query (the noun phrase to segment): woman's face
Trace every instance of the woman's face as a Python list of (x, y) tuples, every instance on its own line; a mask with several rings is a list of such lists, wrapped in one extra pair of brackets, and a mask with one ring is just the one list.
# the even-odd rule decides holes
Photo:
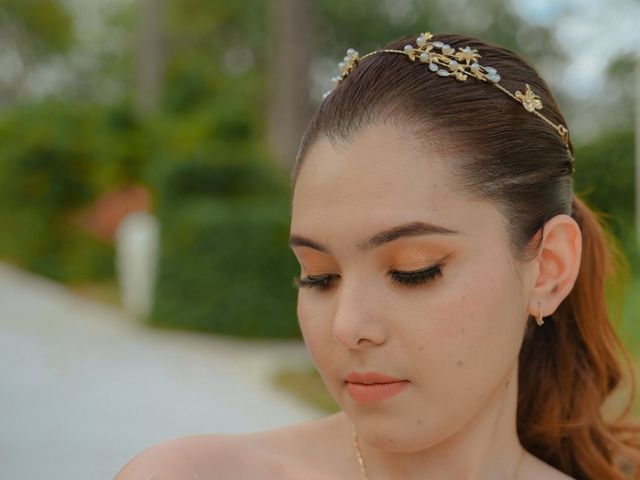
[[(301, 267), (301, 278), (315, 277), (311, 286), (300, 285), (297, 312), (303, 336), (311, 356), (332, 395), (368, 441), (399, 451), (417, 450), (442, 441), (462, 429), (499, 398), (515, 367), (528, 314), (526, 288), (531, 276), (510, 260), (504, 218), (493, 204), (465, 199), (448, 185), (444, 168), (449, 158), (419, 149), (402, 130), (379, 125), (371, 127), (337, 150), (322, 138), (308, 153), (297, 180), (292, 202), (291, 245)], [(350, 387), (344, 378), (351, 373), (378, 372), (407, 381), (392, 395), (377, 399), (376, 387)], [(414, 226), (388, 235), (379, 233), (405, 225)], [(412, 276), (399, 272), (428, 271)]]

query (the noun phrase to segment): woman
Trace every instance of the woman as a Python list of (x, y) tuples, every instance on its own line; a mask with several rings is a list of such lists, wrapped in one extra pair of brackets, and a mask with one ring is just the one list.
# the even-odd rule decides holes
[(121, 471), (118, 480), (177, 478), (440, 479), (535, 480), (640, 478), (634, 468), (640, 460), (637, 426), (603, 419), (600, 406), (622, 380), (621, 346), (607, 318), (603, 280), (613, 270), (613, 251), (595, 215), (573, 192), (574, 151), (566, 123), (546, 85), (533, 68), (514, 53), (470, 36), (422, 34), (397, 40), (362, 58), (351, 48), (341, 64), (336, 88), (325, 97), (303, 138), (292, 174), (291, 247), (301, 266), (297, 312), (304, 340), (323, 379), (342, 411), (326, 418), (280, 429), (246, 435), (197, 436), (169, 441), (144, 451)]

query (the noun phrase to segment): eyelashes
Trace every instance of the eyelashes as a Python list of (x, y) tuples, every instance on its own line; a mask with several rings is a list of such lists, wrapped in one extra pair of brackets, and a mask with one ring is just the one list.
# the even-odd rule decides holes
[(413, 286), (418, 285), (432, 281), (442, 276), (442, 271), (439, 265), (435, 265), (435, 266), (420, 270), (407, 272), (401, 271), (392, 271), (390, 274), (392, 281), (402, 284)]
[[(435, 280), (443, 275), (440, 265), (436, 265), (428, 268), (414, 271), (400, 271), (394, 270), (389, 273), (391, 279), (394, 283), (398, 283), (404, 286), (413, 287), (421, 285)], [(309, 276), (302, 278), (298, 277), (294, 277), (294, 285), (298, 288), (315, 288), (319, 290), (327, 290), (332, 286), (333, 282), (339, 275), (334, 274), (329, 274), (318, 276)]]
[(325, 290), (329, 288), (336, 275), (330, 274), (329, 275), (315, 276), (309, 276), (302, 278), (298, 276), (294, 277), (294, 285), (299, 288), (316, 288), (321, 290)]

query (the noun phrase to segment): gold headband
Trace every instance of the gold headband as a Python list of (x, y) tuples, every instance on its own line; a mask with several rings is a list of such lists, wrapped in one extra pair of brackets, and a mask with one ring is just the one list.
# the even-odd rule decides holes
[[(417, 59), (421, 62), (427, 64), (430, 70), (443, 77), (453, 77), (459, 81), (464, 81), (470, 76), (482, 81), (489, 82), (515, 100), (522, 104), (526, 110), (536, 115), (556, 130), (560, 136), (571, 158), (572, 157), (569, 141), (569, 130), (563, 125), (554, 123), (545, 116), (539, 112), (543, 107), (540, 97), (533, 92), (529, 84), (525, 84), (525, 91), (510, 92), (498, 83), (502, 79), (494, 67), (478, 65), (477, 61), (480, 57), (476, 50), (468, 47), (460, 48), (457, 52), (449, 45), (439, 41), (429, 42), (433, 35), (427, 31), (419, 35), (416, 40), (416, 46), (409, 44), (405, 45), (404, 50), (384, 49), (373, 51), (361, 57), (357, 51), (352, 48), (347, 49), (347, 54), (339, 65), (339, 74), (331, 79), (337, 85), (350, 73), (361, 60), (378, 53), (399, 53), (407, 56), (412, 62)], [(324, 94), (324, 99), (330, 94), (331, 90)]]

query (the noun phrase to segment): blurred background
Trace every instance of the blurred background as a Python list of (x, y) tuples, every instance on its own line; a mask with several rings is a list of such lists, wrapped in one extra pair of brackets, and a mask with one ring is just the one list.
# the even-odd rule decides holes
[(640, 359), (640, 276), (638, 167), (640, 155), (640, 4), (634, 0), (205, 0), (0, 0), (0, 381), (0, 478), (108, 478), (141, 449), (168, 438), (197, 433), (237, 433), (270, 428), (336, 411), (302, 346), (295, 311), (297, 262), (286, 244), (289, 231), (289, 171), (303, 131), (349, 46), (366, 53), (397, 37), (422, 32), (456, 32), (478, 36), (518, 52), (538, 69), (559, 101), (576, 146), (575, 190), (604, 216), (628, 263), (627, 273), (608, 285), (612, 320), (634, 359)]

